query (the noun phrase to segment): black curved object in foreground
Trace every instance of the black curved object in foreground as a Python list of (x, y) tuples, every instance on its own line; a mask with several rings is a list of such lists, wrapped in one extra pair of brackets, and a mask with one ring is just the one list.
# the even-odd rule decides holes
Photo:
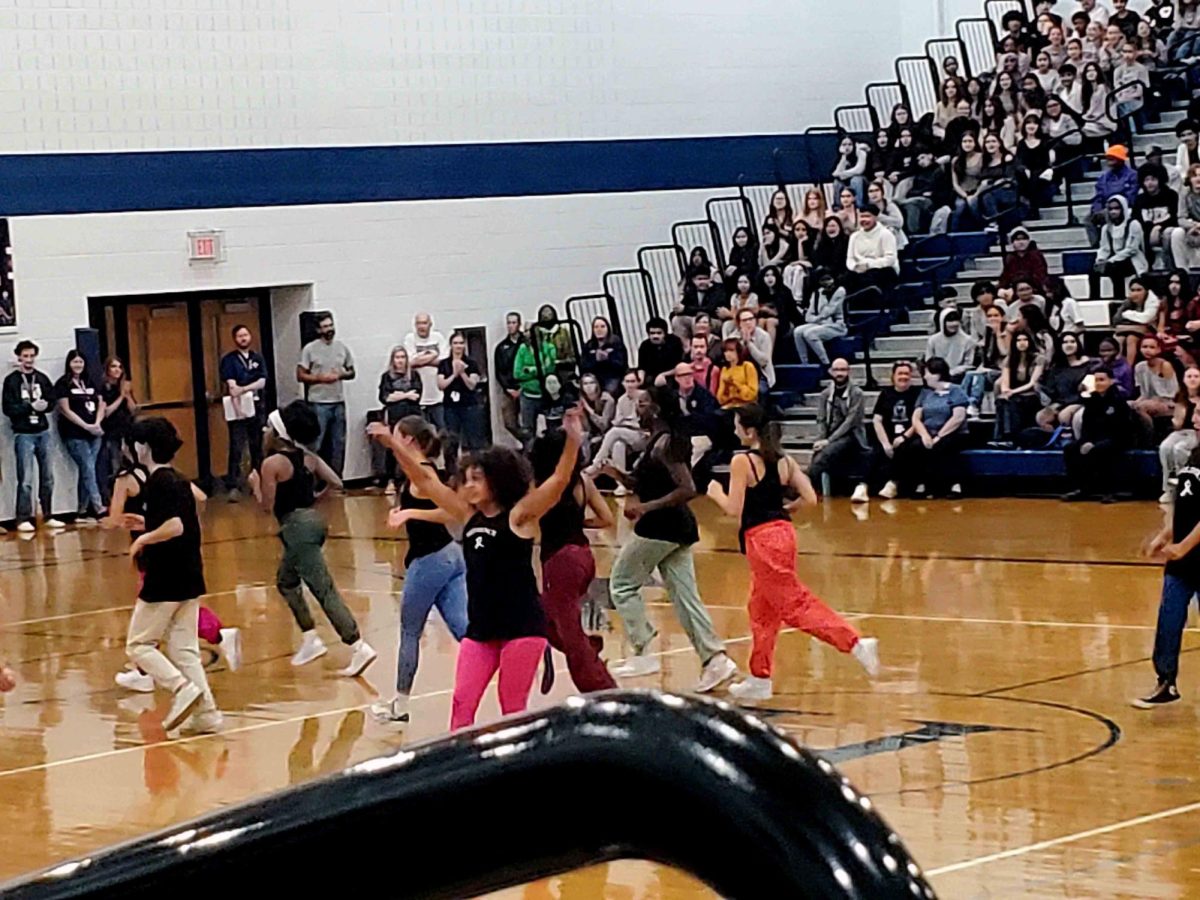
[(42, 873), (6, 887), (5, 898), (229, 896), (258, 891), (281, 897), (312, 896), (328, 888), (371, 897), (465, 897), (618, 858), (646, 858), (688, 870), (728, 898), (934, 898), (934, 894), (896, 836), (831, 764), (806, 751), (757, 718), (718, 703), (655, 693), (614, 691), (513, 718), (359, 764), (338, 775), (272, 795)]

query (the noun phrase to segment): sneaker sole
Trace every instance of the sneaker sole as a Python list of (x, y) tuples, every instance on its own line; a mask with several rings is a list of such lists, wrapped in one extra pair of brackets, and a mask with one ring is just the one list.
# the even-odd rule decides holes
[(1146, 710), (1150, 710), (1165, 706), (1168, 706), (1179, 701), (1183, 697), (1178, 697), (1167, 701), (1161, 702), (1152, 702), (1140, 699), (1131, 700), (1131, 706), (1135, 708)]
[(702, 686), (698, 684), (695, 689), (695, 693), (709, 693), (715, 690), (738, 674), (737, 666), (733, 666), (719, 679), (709, 686)]

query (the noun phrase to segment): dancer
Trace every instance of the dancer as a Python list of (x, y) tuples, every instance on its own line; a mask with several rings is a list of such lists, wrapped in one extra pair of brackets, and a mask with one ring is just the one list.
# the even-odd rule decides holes
[(611, 600), (622, 621), (634, 655), (611, 673), (618, 677), (639, 677), (661, 671), (660, 658), (648, 654), (649, 645), (658, 633), (648, 621), (641, 588), (657, 567), (678, 618), (704, 667), (694, 691), (706, 694), (737, 674), (737, 667), (727, 655), (697, 590), (692, 547), (699, 539), (696, 520), (687, 504), (698, 494), (688, 465), (691, 453), (690, 439), (678, 425), (681, 414), (679, 402), (663, 389), (655, 388), (638, 395), (638, 412), (641, 425), (651, 436), (630, 477), (606, 464), (604, 471), (637, 496), (625, 500), (624, 516), (634, 522), (634, 534), (622, 548), (613, 565), (610, 581)]
[(221, 729), (222, 717), (214, 702), (200, 658), (198, 638), (199, 597), (206, 592), (200, 537), (200, 525), (191, 485), (170, 465), (182, 443), (174, 427), (167, 419), (152, 417), (134, 424), (131, 434), (138, 460), (149, 472), (144, 491), (144, 532), (132, 543), (128, 553), (135, 562), (141, 560), (144, 567), (142, 583), (128, 629), (126, 648), (130, 660), (159, 686), (172, 692), (173, 700), (161, 727), (169, 732), (191, 718), (187, 730), (194, 733), (212, 733)]
[[(112, 487), (110, 506), (107, 517), (100, 523), (106, 528), (128, 528), (132, 541), (144, 534), (144, 490), (149, 474), (146, 468), (137, 462), (130, 439), (127, 435), (122, 446), (124, 466), (119, 472)], [(198, 637), (214, 648), (214, 661), (223, 653), (230, 671), (235, 672), (240, 668), (242, 650), (241, 633), (238, 628), (225, 628), (215, 613), (202, 603), (198, 615)], [(118, 686), (138, 693), (152, 693), (155, 688), (154, 681), (148, 674), (131, 665), (116, 675), (114, 680)], [(193, 484), (191, 489), (199, 517), (202, 513), (208, 496)], [(144, 567), (138, 559), (139, 591), (144, 575)]]
[(563, 419), (567, 438), (553, 476), (533, 489), (527, 460), (510, 449), (493, 447), (465, 459), (460, 469), (465, 479), (458, 493), (445, 485), (404, 442), (398, 440), (380, 423), (369, 427), (371, 436), (388, 444), (414, 487), (465, 528), (463, 550), (467, 571), (468, 627), (458, 653), (450, 729), (456, 730), (473, 724), (481, 698), (493, 676), (499, 670), (499, 700), (505, 715), (526, 709), (533, 680), (547, 644), (545, 617), (539, 600), (532, 560), (533, 542), (539, 521), (553, 508), (572, 479), (583, 437), (582, 412), (576, 408), (567, 412)]
[[(1148, 556), (1157, 556), (1165, 562), (1162, 590), (1153, 653), (1153, 664), (1157, 677), (1157, 684), (1151, 693), (1132, 702), (1136, 708), (1150, 709), (1178, 701), (1181, 696), (1176, 685), (1182, 637), (1192, 600), (1200, 590), (1200, 448), (1191, 454), (1186, 466), (1178, 471), (1173, 505), (1160, 532), (1153, 538), (1148, 547)], [(1200, 407), (1196, 407), (1192, 419), (1193, 426), (1200, 429)]]
[[(323, 656), (328, 649), (315, 630), (315, 623), (303, 594), (302, 583), (307, 585), (344, 643), (351, 648), (350, 661), (338, 674), (358, 678), (377, 657), (377, 652), (361, 637), (357, 622), (339, 594), (322, 553), (328, 527), (312, 505), (329, 490), (341, 490), (341, 480), (328, 463), (307, 448), (321, 435), (317, 415), (307, 402), (299, 400), (268, 415), (261, 474), (252, 471), (248, 480), (260, 506), (278, 518), (283, 551), (276, 582), (302, 633), (302, 644), (291, 659), (292, 666), (301, 666)], [(314, 477), (325, 484), (318, 494), (315, 489)]]
[[(445, 526), (452, 521), (418, 486), (407, 480), (400, 490), (400, 505), (389, 512), (388, 526), (394, 530), (406, 525), (409, 547), (405, 560), (406, 568), (400, 615), (400, 642), (397, 665), (396, 694), (390, 701), (381, 701), (372, 705), (371, 712), (377, 719), (396, 724), (409, 722), (409, 701), (419, 661), (420, 639), (431, 609), (435, 606), (455, 639), (461, 642), (467, 630), (467, 603), (466, 570), (461, 545), (454, 540)], [(418, 464), (434, 473), (440, 481), (445, 480), (430, 458), (436, 458), (441, 450), (441, 442), (431, 425), (420, 414), (402, 418), (393, 429), (392, 439), (405, 445)]]
[[(584, 528), (609, 528), (616, 524), (612, 512), (591, 479), (577, 465), (562, 496), (541, 520), (542, 607), (546, 615), (549, 644), (564, 654), (572, 680), (579, 692), (586, 693), (615, 688), (616, 683), (598, 654), (603, 646), (603, 638), (586, 634), (582, 626), (582, 602), (595, 575), (595, 561)], [(532, 451), (532, 464), (535, 483), (543, 484), (554, 476), (567, 437), (560, 429), (535, 439)]]
[[(750, 677), (729, 688), (735, 698), (746, 701), (770, 700), (773, 690), (771, 678), (777, 638), (783, 624), (797, 628), (853, 656), (873, 678), (879, 671), (877, 639), (863, 637), (840, 616), (825, 605), (798, 578), (795, 571), (796, 539), (789, 512), (802, 502), (815, 505), (818, 497), (807, 477), (795, 461), (781, 452), (778, 425), (770, 424), (762, 407), (751, 405), (735, 410), (735, 432), (745, 450), (733, 456), (728, 494), (716, 480), (709, 484), (708, 494), (726, 514), (740, 519), (739, 542), (751, 570), (749, 608), (752, 636)], [(785, 492), (797, 493), (800, 499), (785, 505)]]

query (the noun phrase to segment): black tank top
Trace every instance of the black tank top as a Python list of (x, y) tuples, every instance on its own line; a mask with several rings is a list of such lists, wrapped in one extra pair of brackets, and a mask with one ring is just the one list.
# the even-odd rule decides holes
[[(753, 459), (751, 459), (752, 477), (756, 480), (746, 486), (739, 531), (739, 544), (741, 551), (745, 554), (745, 535), (747, 531), (759, 525), (774, 521), (785, 521), (790, 518), (784, 508), (785, 489), (779, 478), (778, 462), (774, 465), (766, 465), (764, 460), (764, 474), (759, 479), (754, 472)], [(755, 456), (762, 460), (762, 453), (752, 450), (744, 452), (746, 456)]]
[(571, 545), (589, 546), (584, 531), (586, 507), (577, 502), (575, 496), (575, 489), (582, 484), (577, 478), (569, 485), (556, 505), (544, 515), (541, 521), (541, 559), (543, 563), (564, 546)]
[[(696, 520), (689, 507), (685, 504), (653, 511), (642, 516), (635, 525), (634, 532), (641, 537), (686, 545), (697, 543), (699, 538)], [(655, 456), (655, 450), (671, 439), (669, 434), (661, 433), (652, 439), (636, 465), (633, 474), (637, 497), (643, 502), (658, 500), (674, 491), (677, 485), (667, 465)]]
[[(406, 526), (409, 545), (409, 549), (405, 558), (406, 567), (411, 565), (413, 561), (437, 552), (453, 541), (445, 526), (437, 523), (409, 520)], [(432, 510), (438, 508), (431, 499), (415, 497), (411, 492), (411, 484), (405, 481), (400, 493), (400, 508), (405, 509)], [(431, 462), (427, 461), (421, 464), (432, 468), (441, 478), (442, 475)]]
[[(129, 475), (138, 483), (139, 491), (136, 497), (127, 495), (124, 507), (124, 513), (145, 516), (145, 504), (144, 495), (149, 474), (147, 469), (140, 464), (135, 463), (119, 473), (118, 477)], [(136, 568), (140, 571), (144, 571), (145, 555), (141, 554), (136, 561)], [(131, 529), (130, 533), (131, 541), (135, 540), (143, 534), (145, 530)]]
[(295, 510), (311, 507), (315, 502), (314, 479), (304, 461), (305, 454), (299, 450), (281, 451), (273, 455), (281, 455), (292, 464), (293, 474), (290, 479), (277, 483), (274, 504), (274, 515), (282, 522), (284, 518)]
[(480, 642), (509, 640), (522, 637), (545, 637), (546, 629), (533, 568), (533, 541), (513, 534), (509, 522), (510, 510), (503, 510), (498, 516), (488, 517), (477, 511), (468, 522), (464, 533), (463, 548), (466, 566), (468, 597), (468, 626), (466, 637)]

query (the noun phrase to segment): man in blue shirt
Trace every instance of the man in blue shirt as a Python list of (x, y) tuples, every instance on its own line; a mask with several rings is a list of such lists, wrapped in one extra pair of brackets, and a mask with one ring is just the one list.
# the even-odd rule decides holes
[(251, 348), (253, 338), (248, 326), (238, 324), (233, 327), (232, 334), (236, 349), (221, 358), (219, 374), (232, 401), (234, 417), (226, 415), (229, 434), (229, 449), (228, 468), (224, 481), (230, 502), (236, 502), (240, 497), (242, 459), (248, 448), (252, 471), (258, 471), (262, 461), (262, 437), (265, 420), (262, 392), (267, 385), (268, 375), (265, 359)]

